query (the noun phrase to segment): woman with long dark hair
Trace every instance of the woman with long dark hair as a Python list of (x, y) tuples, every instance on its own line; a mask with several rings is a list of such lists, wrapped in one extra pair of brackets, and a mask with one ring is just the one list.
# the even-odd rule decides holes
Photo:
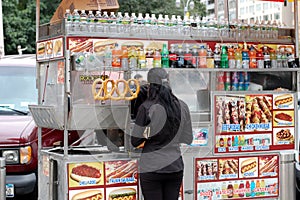
[(142, 192), (145, 200), (178, 200), (180, 187), (182, 182), (184, 166), (180, 149), (180, 143), (190, 144), (193, 138), (191, 120), (189, 109), (187, 105), (173, 94), (169, 84), (168, 74), (163, 68), (153, 68), (149, 70), (147, 80), (149, 84), (147, 99), (139, 106), (134, 126), (132, 132), (131, 141), (132, 145), (136, 147), (144, 143), (139, 163), (140, 180)]

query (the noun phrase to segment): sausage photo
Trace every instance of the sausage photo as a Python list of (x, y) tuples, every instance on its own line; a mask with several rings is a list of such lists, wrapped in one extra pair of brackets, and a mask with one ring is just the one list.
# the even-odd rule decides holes
[(72, 179), (78, 182), (82, 181), (95, 180), (97, 184), (99, 182), (101, 178), (101, 174), (100, 170), (94, 167), (85, 164), (81, 164), (76, 166), (72, 169), (70, 176)]

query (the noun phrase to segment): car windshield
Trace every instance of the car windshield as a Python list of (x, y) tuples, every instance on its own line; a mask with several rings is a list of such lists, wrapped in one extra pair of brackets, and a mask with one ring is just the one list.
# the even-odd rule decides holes
[(8, 67), (1, 67), (0, 74), (0, 112), (10, 113), (16, 113), (16, 110), (24, 112), (28, 112), (28, 104), (36, 104), (38, 99), (35, 79), (36, 73), (34, 67), (16, 67), (10, 66)]

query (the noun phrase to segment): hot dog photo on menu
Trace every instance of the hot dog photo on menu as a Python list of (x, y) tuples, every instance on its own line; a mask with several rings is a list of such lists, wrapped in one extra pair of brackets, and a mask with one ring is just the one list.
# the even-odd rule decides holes
[(104, 183), (103, 162), (85, 162), (81, 163), (72, 163), (68, 164), (68, 172), (69, 186), (70, 188), (74, 187), (78, 187), (94, 185), (103, 185)]
[(75, 190), (70, 190), (69, 193), (69, 200), (104, 200), (104, 189), (102, 188), (93, 188), (93, 189)]
[(107, 185), (117, 184), (136, 183), (138, 178), (138, 171), (137, 160), (120, 160), (116, 161), (109, 161), (105, 162), (106, 182)]

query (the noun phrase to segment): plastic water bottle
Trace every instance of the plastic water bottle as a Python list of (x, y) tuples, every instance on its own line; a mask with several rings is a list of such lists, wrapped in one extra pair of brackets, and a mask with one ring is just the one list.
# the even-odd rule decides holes
[(99, 11), (96, 11), (95, 18), (94, 17), (95, 31), (98, 32), (103, 32), (103, 29), (101, 21), (102, 16), (101, 15), (101, 11), (97, 10)]
[(159, 35), (164, 35), (164, 19), (162, 14), (159, 14), (158, 18), (157, 19), (157, 26), (158, 30), (157, 31)]
[(157, 23), (157, 19), (155, 15), (156, 14), (151, 14), (150, 22), (151, 28), (153, 34), (156, 35), (158, 34)]
[(72, 31), (72, 14), (70, 13), (70, 9), (66, 9), (65, 16), (64, 14), (65, 24), (65, 28), (67, 32), (68, 33)]
[(123, 33), (124, 31), (123, 22), (122, 24), (123, 17), (122, 12), (118, 12), (117, 17), (116, 24), (117, 28), (117, 32), (119, 33)]
[(109, 21), (108, 20), (109, 24), (109, 32), (112, 33), (116, 33), (117, 31), (117, 17), (116, 17), (114, 12), (110, 12)]
[(145, 31), (147, 34), (151, 33), (151, 18), (149, 13), (146, 13), (144, 19), (144, 23)]
[(106, 67), (111, 67), (112, 65), (112, 51), (110, 47), (108, 46), (106, 46), (105, 49), (104, 63)]
[(137, 18), (135, 13), (131, 13), (130, 24), (130, 28), (131, 28), (130, 32), (133, 34), (135, 34), (137, 29)]
[(87, 23), (88, 31), (90, 32), (94, 32), (95, 30), (95, 22), (94, 24), (95, 17), (93, 13), (93, 11), (89, 11), (87, 18)]
[(144, 33), (145, 32), (144, 21), (143, 14), (141, 13), (138, 14), (137, 23), (138, 27), (136, 32), (139, 33)]
[(86, 10), (81, 10), (80, 19), (80, 31), (82, 32), (86, 32), (88, 31), (87, 24), (87, 15), (85, 11)]
[(122, 18), (123, 29), (125, 33), (129, 33), (130, 31), (130, 17), (128, 12), (125, 12), (124, 15), (123, 20)]
[(102, 16), (101, 19), (101, 23), (103, 28), (103, 32), (106, 33), (110, 32), (109, 31), (109, 17), (107, 11), (104, 11)]
[(73, 15), (73, 24), (72, 22), (73, 29), (75, 32), (79, 32), (80, 30), (80, 25), (79, 27), (80, 23), (80, 14), (79, 14), (77, 9), (74, 9), (74, 11), (72, 15)]
[(177, 25), (178, 29), (177, 27), (177, 33), (178, 35), (182, 35), (183, 33), (183, 23), (182, 19), (180, 15), (178, 15), (177, 18)]

